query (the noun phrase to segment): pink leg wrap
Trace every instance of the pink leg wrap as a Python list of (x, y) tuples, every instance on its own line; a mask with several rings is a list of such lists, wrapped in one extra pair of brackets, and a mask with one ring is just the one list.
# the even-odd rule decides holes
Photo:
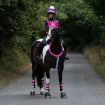
[(44, 79), (42, 79), (42, 85), (44, 88)]
[(32, 84), (35, 88), (35, 80), (33, 78), (32, 83)]
[(62, 82), (60, 85), (60, 91), (63, 91), (64, 90), (64, 86)]
[(49, 84), (46, 84), (46, 91), (49, 92), (50, 91), (49, 86)]

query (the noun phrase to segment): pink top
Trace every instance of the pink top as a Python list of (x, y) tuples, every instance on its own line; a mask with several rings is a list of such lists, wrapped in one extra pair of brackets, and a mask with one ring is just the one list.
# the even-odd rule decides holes
[(51, 28), (58, 28), (58, 21), (56, 20), (52, 21), (48, 21), (48, 27)]

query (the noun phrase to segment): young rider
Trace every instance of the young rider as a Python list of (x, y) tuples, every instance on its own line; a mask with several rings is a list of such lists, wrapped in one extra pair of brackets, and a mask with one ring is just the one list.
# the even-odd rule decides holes
[[(59, 21), (55, 19), (56, 14), (56, 10), (54, 6), (50, 6), (50, 8), (49, 8), (47, 13), (48, 17), (48, 18), (45, 22), (45, 29), (46, 33), (45, 31), (45, 36), (49, 35), (48, 34), (49, 29), (51, 28), (55, 28), (59, 30)], [(45, 41), (46, 41), (44, 37), (44, 41), (43, 39), (41, 46), (42, 44), (41, 49), (40, 53), (41, 53), (44, 46)], [(67, 60), (70, 58), (66, 57), (64, 58)], [(66, 47), (64, 46), (65, 51), (66, 49)]]
[(45, 21), (45, 25), (46, 35), (48, 34), (48, 30), (51, 28), (57, 28), (58, 30), (59, 26), (59, 21), (55, 19), (56, 13), (55, 7), (54, 6), (50, 6), (50, 7), (47, 13), (48, 17), (48, 20)]

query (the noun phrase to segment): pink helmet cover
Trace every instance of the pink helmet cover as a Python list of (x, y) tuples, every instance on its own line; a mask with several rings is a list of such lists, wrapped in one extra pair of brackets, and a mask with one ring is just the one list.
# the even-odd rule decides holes
[(56, 11), (54, 6), (50, 6), (50, 9), (49, 7), (48, 13), (52, 13), (56, 14)]

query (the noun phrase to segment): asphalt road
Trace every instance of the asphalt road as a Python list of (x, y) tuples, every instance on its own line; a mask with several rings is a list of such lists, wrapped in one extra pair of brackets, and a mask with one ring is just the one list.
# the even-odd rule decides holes
[(15, 80), (8, 86), (0, 90), (0, 105), (105, 105), (105, 81), (102, 80), (94, 71), (86, 60), (83, 55), (79, 54), (70, 54), (70, 61), (65, 62), (65, 66), (63, 78), (65, 89), (68, 98), (64, 99), (61, 99), (60, 96), (58, 81), (57, 71), (55, 70), (51, 70), (51, 95), (52, 95), (50, 99), (45, 99), (44, 96), (39, 95), (39, 90), (37, 86), (36, 90), (36, 95), (34, 96), (30, 96), (31, 84), (31, 70), (30, 70), (25, 73), (19, 78)]

